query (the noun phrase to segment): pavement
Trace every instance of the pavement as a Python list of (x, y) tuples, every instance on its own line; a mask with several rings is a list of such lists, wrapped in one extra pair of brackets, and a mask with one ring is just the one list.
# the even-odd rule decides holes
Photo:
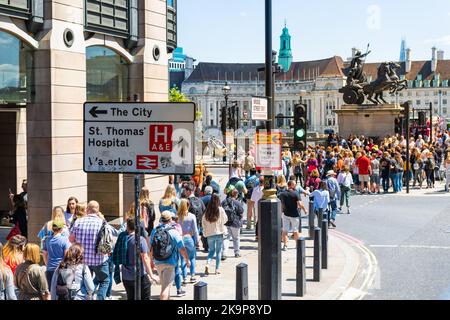
[[(282, 251), (282, 300), (329, 300), (338, 299), (351, 284), (359, 270), (360, 262), (360, 256), (349, 241), (335, 235), (334, 231), (330, 229), (329, 242), (328, 269), (322, 269), (320, 282), (313, 282), (313, 240), (306, 240), (306, 294), (302, 297), (296, 297), (296, 245), (293, 239), (289, 240), (287, 251)], [(229, 257), (220, 263), (221, 275), (214, 275), (215, 260), (212, 261), (209, 276), (204, 276), (204, 270), (207, 254), (200, 250), (197, 254), (196, 270), (197, 274), (197, 281), (207, 283), (208, 300), (235, 300), (236, 280), (236, 266), (241, 263), (248, 264), (248, 285), (249, 299), (254, 300), (258, 299), (258, 244), (255, 240), (254, 231), (243, 229), (241, 236), (241, 257), (236, 259), (230, 242)], [(171, 300), (193, 300), (194, 294), (194, 284), (188, 283), (183, 289), (187, 294), (183, 297), (176, 297), (176, 289), (174, 285), (171, 289)], [(121, 284), (113, 284), (113, 300), (119, 300), (126, 299), (125, 290)], [(152, 285), (152, 299), (159, 299), (160, 285)], [(307, 238), (309, 233), (305, 228), (301, 236)], [(306, 220), (302, 223), (306, 225)]]

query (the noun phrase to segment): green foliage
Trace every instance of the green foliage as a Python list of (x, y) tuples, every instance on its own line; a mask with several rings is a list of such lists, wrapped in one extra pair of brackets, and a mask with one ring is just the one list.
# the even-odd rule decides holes
[(169, 94), (169, 101), (172, 102), (190, 102), (190, 101), (184, 94), (179, 91), (177, 87), (173, 87), (175, 88), (170, 89)]

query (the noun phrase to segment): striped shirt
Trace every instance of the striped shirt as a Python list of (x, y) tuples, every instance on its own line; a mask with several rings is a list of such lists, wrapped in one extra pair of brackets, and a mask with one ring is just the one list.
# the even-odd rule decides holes
[(97, 255), (95, 246), (97, 235), (100, 230), (102, 226), (103, 221), (96, 214), (90, 214), (85, 217), (80, 219), (77, 219), (73, 227), (72, 232), (75, 237), (75, 241), (80, 244), (81, 244), (84, 250), (84, 263), (90, 266), (98, 266), (103, 264), (108, 259), (108, 255), (98, 254)]

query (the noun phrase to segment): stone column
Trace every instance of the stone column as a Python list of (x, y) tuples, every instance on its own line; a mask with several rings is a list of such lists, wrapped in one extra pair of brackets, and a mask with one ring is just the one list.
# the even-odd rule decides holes
[[(28, 226), (29, 241), (37, 241), (36, 235), (43, 224), (51, 218), (52, 207), (58, 205), (65, 205), (69, 196), (75, 196), (81, 201), (86, 201), (87, 183), (86, 174), (82, 171), (83, 145), (83, 103), (86, 98), (85, 51), (83, 31), (84, 0), (64, 0), (52, 1), (45, 1), (45, 36), (40, 40), (39, 47), (34, 53), (35, 96), (31, 104), (27, 106), (27, 163), (29, 195), (28, 200), (29, 221)], [(65, 29), (70, 29), (74, 36), (74, 41), (71, 47), (66, 46), (63, 40), (63, 34)]]

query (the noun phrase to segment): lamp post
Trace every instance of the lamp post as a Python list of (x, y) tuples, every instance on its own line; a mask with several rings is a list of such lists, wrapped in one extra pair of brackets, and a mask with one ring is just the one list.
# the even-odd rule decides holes
[[(222, 120), (222, 122), (227, 123), (228, 102), (229, 95), (231, 91), (231, 87), (229, 86), (227, 82), (224, 83), (226, 84), (222, 87), (222, 91), (224, 96), (225, 102), (225, 106), (221, 108), (225, 108), (225, 112), (222, 112), (222, 116), (225, 115), (225, 116)], [(226, 144), (226, 132), (227, 131), (223, 132), (223, 139), (225, 146)], [(225, 153), (223, 156), (223, 161), (225, 164), (227, 155)], [(227, 127), (227, 125), (225, 125), (225, 130)]]

